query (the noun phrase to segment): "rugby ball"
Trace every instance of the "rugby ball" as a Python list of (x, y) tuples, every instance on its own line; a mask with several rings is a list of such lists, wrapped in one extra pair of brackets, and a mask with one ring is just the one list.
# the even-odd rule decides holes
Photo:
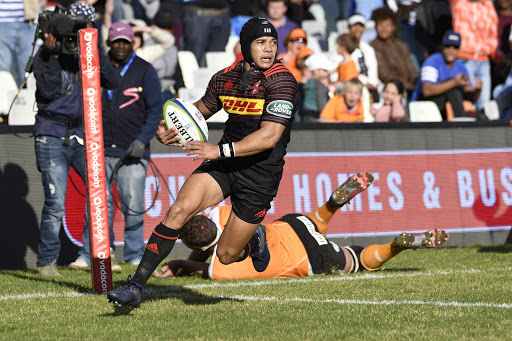
[(177, 142), (185, 146), (188, 142), (195, 141), (208, 142), (208, 129), (206, 121), (200, 111), (193, 105), (185, 100), (177, 98), (173, 99), (169, 100), (164, 104), (163, 111), (163, 115), (167, 129), (174, 127), (178, 130), (181, 140)]

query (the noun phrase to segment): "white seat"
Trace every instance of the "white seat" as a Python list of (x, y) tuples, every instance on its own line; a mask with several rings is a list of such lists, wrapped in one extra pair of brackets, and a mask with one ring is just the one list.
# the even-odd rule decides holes
[(230, 35), (228, 39), (228, 41), (225, 48), (225, 52), (230, 53), (233, 55), (233, 62), (234, 60), (234, 56), (235, 56), (234, 52), (234, 48), (235, 46), (239, 41), (239, 37), (236, 35)]
[(178, 51), (178, 59), (182, 72), (184, 83), (187, 88), (192, 88), (196, 86), (194, 83), (194, 73), (199, 67), (197, 60), (192, 51)]
[(193, 81), (194, 87), (206, 89), (211, 78), (215, 73), (219, 71), (218, 69), (206, 68), (199, 68), (193, 72)]
[[(35, 116), (37, 112), (37, 107), (35, 99), (35, 89), (21, 89), (19, 94), (14, 103), (8, 118), (8, 124), (12, 126), (31, 126), (35, 124)], [(14, 98), (17, 91), (18, 90), (10, 92)]]
[(442, 121), (442, 117), (438, 107), (433, 101), (415, 101), (409, 103), (409, 113), (411, 122), (438, 122)]
[(349, 32), (348, 20), (338, 20), (336, 23), (336, 25), (337, 31), (339, 35), (344, 34)]
[(329, 33), (328, 42), (328, 52), (331, 53), (337, 53), (338, 46), (337, 44), (337, 40), (340, 34), (337, 32), (333, 31)]
[(224, 51), (210, 51), (205, 54), (207, 68), (218, 70), (224, 69), (229, 66), (233, 63), (235, 59), (233, 53), (229, 54), (228, 52)]
[(496, 100), (490, 100), (484, 103), (484, 112), (488, 119), (491, 120), (498, 120), (500, 117), (500, 113), (498, 105)]
[(229, 117), (228, 113), (223, 109), (222, 109), (216, 113), (207, 120), (207, 123), (211, 122), (220, 123), (224, 123)]
[(0, 71), (0, 82), (2, 90), (0, 93), (0, 115), (7, 115), (12, 101), (18, 89), (16, 82), (12, 74), (8, 71)]
[[(193, 103), (202, 98), (205, 92), (205, 88), (181, 88), (178, 90), (179, 98), (183, 99), (189, 102), (189, 103)], [(228, 114), (222, 108), (221, 110), (208, 119), (207, 122), (219, 122), (224, 123), (228, 118)]]
[(178, 91), (179, 98), (181, 98), (189, 102), (189, 103), (193, 103), (201, 99), (205, 92), (205, 88), (179, 88)]
[(301, 24), (302, 29), (303, 28), (307, 35), (308, 41), (310, 37), (315, 37), (320, 40), (325, 39), (326, 35), (326, 28), (327, 26), (325, 22), (319, 22), (315, 20), (303, 20)]

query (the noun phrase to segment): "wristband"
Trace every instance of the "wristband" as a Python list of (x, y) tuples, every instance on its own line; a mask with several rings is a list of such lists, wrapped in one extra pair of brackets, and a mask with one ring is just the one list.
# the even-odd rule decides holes
[(219, 146), (219, 154), (220, 158), (226, 158), (235, 157), (235, 153), (234, 144), (232, 141), (231, 143), (227, 143), (220, 145)]

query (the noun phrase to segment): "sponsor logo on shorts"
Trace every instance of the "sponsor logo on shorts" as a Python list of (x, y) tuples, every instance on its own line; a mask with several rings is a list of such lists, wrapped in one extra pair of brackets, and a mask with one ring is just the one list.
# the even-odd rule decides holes
[(291, 118), (293, 110), (293, 104), (288, 101), (281, 100), (277, 101), (274, 101), (268, 104), (266, 108), (267, 111), (272, 114), (280, 117), (287, 118)]
[(223, 107), (226, 112), (241, 115), (261, 115), (263, 110), (264, 103), (264, 99), (252, 99), (232, 97), (224, 96), (219, 96), (223, 104)]

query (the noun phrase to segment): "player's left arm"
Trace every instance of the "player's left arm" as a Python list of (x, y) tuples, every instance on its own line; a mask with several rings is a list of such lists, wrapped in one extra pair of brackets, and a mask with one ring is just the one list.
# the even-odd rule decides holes
[(163, 265), (160, 271), (154, 271), (155, 277), (160, 278), (165, 278), (169, 277), (174, 278), (178, 277), (191, 275), (191, 274), (203, 277), (204, 278), (208, 278), (208, 271), (209, 263), (204, 262), (187, 260), (183, 259), (175, 259), (177, 260), (172, 260)]

